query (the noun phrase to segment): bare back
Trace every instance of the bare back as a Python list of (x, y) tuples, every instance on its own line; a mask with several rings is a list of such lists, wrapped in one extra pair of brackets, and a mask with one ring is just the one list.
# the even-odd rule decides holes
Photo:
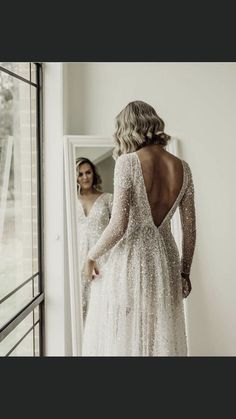
[(175, 202), (182, 188), (184, 175), (182, 161), (175, 156), (168, 152), (158, 145), (151, 145), (141, 149), (137, 152), (141, 165), (145, 185), (154, 223), (158, 227), (170, 210)]
[[(133, 243), (137, 240), (137, 248), (146, 249), (149, 256), (159, 254), (165, 242), (167, 247), (163, 249), (163, 261), (168, 255), (169, 261), (174, 260), (174, 265), (180, 267), (181, 272), (186, 274), (190, 272), (196, 237), (196, 223), (194, 197), (194, 187), (191, 169), (188, 163), (184, 160), (180, 159), (168, 152), (159, 145), (149, 145), (137, 151), (120, 155), (116, 162), (114, 176), (114, 196), (111, 221), (96, 245), (90, 253), (89, 257), (94, 260), (110, 249), (121, 240), (121, 249), (127, 245), (127, 251), (132, 253), (136, 247)], [(171, 231), (170, 222), (178, 206), (183, 235), (182, 240), (182, 250), (181, 261), (177, 245)]]

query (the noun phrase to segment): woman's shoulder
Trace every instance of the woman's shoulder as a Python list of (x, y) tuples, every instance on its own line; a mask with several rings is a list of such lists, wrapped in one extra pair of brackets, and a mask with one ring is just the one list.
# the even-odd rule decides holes
[(115, 169), (116, 173), (117, 171), (122, 173), (129, 172), (131, 167), (132, 167), (133, 158), (134, 158), (136, 152), (129, 152), (131, 153), (127, 153), (121, 154), (116, 160)]
[(113, 196), (113, 194), (109, 192), (103, 192), (103, 197), (107, 199), (111, 199)]
[(119, 162), (125, 161), (131, 159), (136, 152), (128, 152), (130, 153), (126, 153), (119, 155), (117, 159), (116, 160), (116, 164), (119, 160)]
[(185, 178), (185, 182), (187, 186), (191, 184), (193, 184), (193, 175), (192, 171), (191, 164), (189, 164), (186, 160), (182, 159), (181, 160), (184, 168)]
[(102, 200), (103, 204), (104, 205), (108, 207), (111, 208), (113, 203), (113, 194), (109, 192), (105, 192), (104, 191), (103, 196)]
[(184, 167), (186, 168), (187, 172), (191, 173), (191, 166), (186, 160), (182, 159), (179, 160), (181, 160)]

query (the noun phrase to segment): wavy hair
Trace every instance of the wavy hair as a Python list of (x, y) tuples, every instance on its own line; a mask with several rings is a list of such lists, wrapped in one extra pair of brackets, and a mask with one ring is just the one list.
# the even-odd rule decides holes
[(116, 161), (119, 155), (129, 153), (137, 150), (149, 144), (160, 144), (166, 146), (171, 137), (164, 132), (165, 124), (163, 120), (158, 115), (153, 107), (142, 101), (132, 101), (116, 116), (116, 130), (114, 134), (115, 146), (113, 153), (113, 157)]
[[(76, 171), (77, 177), (79, 174), (79, 168), (82, 164), (86, 163), (90, 165), (93, 173), (93, 182), (92, 186), (98, 190), (102, 191), (102, 181), (101, 177), (98, 173), (96, 166), (87, 158), (83, 157), (78, 157), (76, 160)], [(78, 182), (77, 185), (77, 192), (79, 188)]]

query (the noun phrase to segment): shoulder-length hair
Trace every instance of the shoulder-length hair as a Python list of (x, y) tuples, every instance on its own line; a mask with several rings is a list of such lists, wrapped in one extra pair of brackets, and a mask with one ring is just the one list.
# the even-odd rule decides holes
[[(97, 169), (93, 162), (88, 159), (89, 158), (82, 157), (78, 157), (76, 160), (76, 170), (77, 176), (79, 175), (79, 171), (80, 165), (84, 164), (85, 163), (89, 164), (92, 170), (93, 174), (93, 182), (92, 186), (97, 189), (101, 191), (102, 189), (102, 181), (101, 177), (98, 173)], [(77, 189), (78, 187), (78, 182), (77, 184)]]
[(132, 101), (116, 116), (116, 130), (114, 134), (115, 146), (113, 153), (113, 158), (116, 160), (119, 155), (129, 153), (137, 150), (149, 144), (160, 144), (166, 146), (171, 137), (164, 132), (165, 124), (163, 120), (158, 115), (154, 108), (148, 104), (142, 101)]

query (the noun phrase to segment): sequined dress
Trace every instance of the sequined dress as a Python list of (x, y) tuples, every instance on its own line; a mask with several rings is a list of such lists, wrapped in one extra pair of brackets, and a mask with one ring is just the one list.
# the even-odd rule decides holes
[[(187, 345), (182, 290), (181, 272), (190, 272), (196, 237), (196, 223), (194, 199), (194, 186), (190, 167), (186, 161), (181, 160), (183, 167), (183, 181), (181, 190), (174, 204), (158, 227), (154, 224), (145, 186), (140, 159), (135, 151), (118, 157), (115, 167), (114, 180), (114, 197), (111, 221), (96, 244), (89, 252), (89, 258), (98, 261), (109, 250), (109, 258), (103, 268), (102, 277), (91, 281), (90, 303), (84, 331), (82, 356), (187, 356)], [(179, 206), (183, 236), (181, 258), (171, 230), (171, 219), (175, 212)]]
[[(107, 226), (111, 218), (113, 195), (110, 193), (105, 192), (97, 197), (87, 216), (85, 214), (82, 204), (78, 198), (77, 213), (78, 237), (78, 247), (79, 265), (81, 274), (82, 294), (82, 299), (83, 319), (85, 320), (88, 307), (90, 286), (84, 275), (84, 265), (89, 251), (99, 239), (102, 233)], [(107, 260), (109, 253), (106, 253), (100, 260), (100, 267)]]

